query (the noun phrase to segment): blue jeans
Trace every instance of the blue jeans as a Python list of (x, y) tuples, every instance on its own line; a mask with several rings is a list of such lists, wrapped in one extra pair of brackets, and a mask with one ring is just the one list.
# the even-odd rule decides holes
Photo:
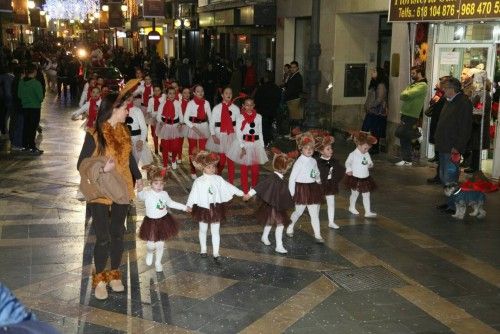
[(454, 182), (458, 183), (459, 176), (460, 172), (459, 164), (456, 164), (451, 161), (451, 153), (447, 153), (439, 152), (439, 176), (443, 185)]

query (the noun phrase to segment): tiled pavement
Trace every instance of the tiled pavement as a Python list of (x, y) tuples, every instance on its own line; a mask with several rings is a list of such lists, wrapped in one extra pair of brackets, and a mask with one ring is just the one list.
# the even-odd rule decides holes
[[(232, 201), (230, 222), (222, 228), (221, 254), (225, 257), (220, 265), (198, 256), (197, 227), (185, 213), (177, 215), (184, 223), (181, 235), (166, 245), (163, 273), (158, 274), (144, 264), (145, 246), (135, 235), (145, 211), (140, 202), (131, 210), (127, 223), (126, 248), (122, 268), (127, 288), (123, 294), (112, 293), (107, 301), (98, 301), (92, 297), (89, 278), (92, 268), (92, 248), (95, 240), (91, 228), (85, 225), (85, 206), (75, 198), (79, 178), (75, 166), (84, 135), (78, 123), (70, 120), (70, 110), (49, 97), (45, 102), (42, 119), (44, 131), (40, 146), (46, 153), (39, 157), (10, 154), (5, 140), (0, 143), (0, 280), (43, 320), (52, 324), (63, 333), (237, 333), (451, 333), (500, 333), (500, 252), (499, 194), (488, 194), (487, 218), (480, 221), (468, 217), (465, 222), (459, 222), (435, 210), (433, 206), (443, 200), (439, 187), (426, 185), (424, 180), (433, 173), (428, 166), (400, 169), (392, 166), (385, 156), (376, 156), (373, 174), (380, 187), (372, 196), (373, 206), (380, 216), (373, 220), (352, 217), (346, 210), (346, 191), (337, 198), (337, 222), (343, 227), (335, 232), (326, 228), (326, 210), (321, 211), (324, 246), (314, 244), (309, 225), (304, 217), (294, 239), (284, 239), (289, 254), (282, 257), (260, 243), (261, 226), (251, 218), (254, 202)], [(387, 277), (382, 276), (371, 280), (383, 286), (371, 290), (366, 283), (359, 291), (350, 291), (330, 281), (323, 273), (376, 267), (397, 277), (400, 285), (383, 287)], [(186, 162), (168, 183), (167, 190), (177, 200), (185, 202), (190, 185)], [(336, 144), (337, 158), (344, 159), (351, 146), (339, 139)], [(351, 272), (352, 280), (360, 278)]]

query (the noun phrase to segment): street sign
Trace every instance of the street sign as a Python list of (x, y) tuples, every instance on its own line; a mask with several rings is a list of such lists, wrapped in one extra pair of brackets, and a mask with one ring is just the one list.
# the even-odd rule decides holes
[(492, 20), (500, 18), (500, 1), (496, 0), (402, 0), (390, 0), (389, 9), (389, 17), (388, 21), (397, 22), (397, 21), (406, 22), (437, 21), (477, 20)]
[(155, 31), (152, 31), (148, 33), (147, 37), (148, 41), (155, 44), (159, 42), (161, 40), (161, 36), (159, 32)]

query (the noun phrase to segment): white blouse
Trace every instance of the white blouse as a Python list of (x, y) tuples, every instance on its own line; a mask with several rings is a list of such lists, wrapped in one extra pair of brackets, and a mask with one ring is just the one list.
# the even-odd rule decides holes
[(135, 107), (130, 108), (129, 111), (129, 115), (132, 119), (134, 121), (130, 124), (125, 124), (129, 126), (130, 126), (132, 131), (141, 129), (141, 134), (137, 136), (132, 136), (132, 139), (135, 140), (138, 138), (144, 142), (146, 139), (148, 133), (148, 129), (142, 112), (140, 108), (133, 106)]
[(320, 173), (317, 164), (317, 162), (314, 158), (301, 155), (294, 164), (290, 175), (289, 182), (289, 190), (292, 196), (294, 195), (296, 182), (301, 183), (320, 183)]
[[(193, 101), (195, 100), (190, 100), (192, 101), (188, 102), (184, 116), (184, 123), (190, 128), (199, 123), (192, 123), (190, 119), (192, 117), (196, 117), (197, 115), (198, 105)], [(211, 114), (210, 105), (208, 101), (205, 101), (204, 107), (207, 118), (207, 123), (209, 118), (210, 120)]]
[[(211, 112), (209, 120), (210, 134), (213, 135), (219, 135), (220, 133), (220, 123), (217, 127), (214, 123), (219, 123), (221, 122), (222, 109), (222, 103), (220, 103), (213, 108)], [(236, 125), (236, 117), (240, 112), (239, 108), (236, 105), (232, 104), (228, 107), (231, 113), (231, 118), (233, 123), (233, 127), (237, 126)]]
[[(181, 123), (183, 123), (183, 118), (181, 106), (180, 102), (176, 100), (173, 101), (173, 102), (175, 114), (174, 119), (179, 119), (179, 123), (174, 124), (177, 125)], [(164, 100), (164, 101), (160, 103), (160, 105), (156, 114), (156, 120), (159, 122), (163, 122), (162, 119), (162, 115), (163, 109), (167, 101), (168, 100)]]
[(373, 162), (369, 153), (362, 153), (357, 148), (350, 153), (345, 163), (346, 169), (346, 173), (351, 172), (354, 177), (361, 178), (365, 178), (369, 176), (369, 168), (373, 167)]
[(171, 199), (166, 191), (162, 191), (158, 192), (151, 189), (145, 189), (137, 193), (139, 199), (145, 202), (146, 216), (153, 219), (157, 219), (163, 217), (169, 212), (168, 209), (171, 208), (179, 210), (186, 211), (186, 206)]
[(200, 207), (207, 209), (210, 209), (210, 204), (223, 203), (230, 201), (234, 195), (242, 197), (244, 194), (242, 191), (223, 179), (220, 175), (211, 175), (203, 174), (194, 181), (193, 185), (186, 204), (187, 207), (191, 207), (195, 204)]
[[(156, 119), (157, 112), (160, 110), (160, 106), (159, 106), (157, 110), (154, 110), (154, 96), (152, 95), (148, 101), (147, 112), (151, 114), (152, 117)], [(166, 99), (166, 95), (164, 94), (162, 94), (159, 99), (160, 105), (162, 104)]]
[(253, 123), (249, 123), (245, 124), (245, 126), (242, 131), (241, 128), (244, 120), (244, 116), (239, 113), (236, 117), (236, 123), (235, 130), (237, 139), (239, 142), (240, 148), (244, 147), (246, 142), (243, 138), (244, 135), (249, 135), (249, 136), (253, 135), (258, 136), (258, 139), (254, 141), (260, 145), (260, 146), (264, 147), (263, 135), (262, 128), (262, 116), (259, 114), (257, 114)]

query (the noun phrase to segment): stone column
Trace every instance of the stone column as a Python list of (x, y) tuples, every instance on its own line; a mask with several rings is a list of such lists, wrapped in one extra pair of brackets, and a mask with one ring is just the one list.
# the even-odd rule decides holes
[(320, 104), (318, 100), (318, 88), (321, 81), (321, 73), (319, 70), (319, 57), (321, 54), (321, 46), (319, 42), (320, 18), (320, 8), (321, 0), (312, 0), (311, 32), (311, 36), (309, 48), (309, 67), (307, 73), (307, 79), (310, 90), (310, 95), (305, 107), (305, 120), (303, 124), (305, 128), (317, 128), (319, 125), (318, 118), (318, 114), (320, 110)]

